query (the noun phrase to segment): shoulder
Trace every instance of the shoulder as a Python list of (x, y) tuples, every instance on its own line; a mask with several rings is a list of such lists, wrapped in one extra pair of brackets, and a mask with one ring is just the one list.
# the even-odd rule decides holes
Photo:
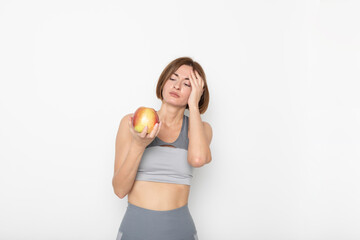
[(205, 129), (205, 131), (208, 133), (206, 134), (212, 135), (212, 128), (210, 124), (208, 122), (204, 121), (203, 120), (203, 125)]
[(118, 135), (123, 135), (130, 136), (130, 131), (128, 131), (129, 125), (129, 121), (131, 120), (131, 116), (133, 116), (133, 113), (130, 113), (125, 115), (121, 118), (118, 129)]
[(129, 113), (125, 115), (124, 115), (121, 120), (120, 125), (122, 122), (126, 122), (130, 120), (132, 115), (133, 115), (133, 113)]
[(211, 125), (207, 122), (206, 121), (202, 121), (204, 127), (210, 130), (212, 129)]

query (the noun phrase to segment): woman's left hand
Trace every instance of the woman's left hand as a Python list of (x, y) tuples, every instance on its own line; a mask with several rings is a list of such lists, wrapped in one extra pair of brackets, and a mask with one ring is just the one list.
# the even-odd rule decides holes
[(191, 93), (189, 97), (188, 102), (189, 108), (190, 106), (194, 106), (198, 107), (198, 104), (202, 95), (204, 91), (204, 82), (202, 78), (200, 76), (197, 71), (195, 71), (195, 75), (193, 70), (191, 70), (190, 73), (189, 80), (190, 78), (191, 88)]

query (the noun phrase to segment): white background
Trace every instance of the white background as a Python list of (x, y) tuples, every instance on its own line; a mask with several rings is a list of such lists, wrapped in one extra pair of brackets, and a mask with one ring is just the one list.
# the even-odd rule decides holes
[(360, 25), (360, 3), (356, 1), (318, 1), (288, 0), (268, 1), (72, 1), (0, 1), (0, 239), (13, 240), (33, 239), (42, 240), (115, 239), (127, 204), (127, 198), (120, 199), (113, 193), (112, 184), (116, 135), (121, 118), (141, 106), (160, 108), (161, 102), (156, 97), (155, 91), (157, 80), (165, 66), (176, 57), (188, 56), (199, 62), (206, 72), (210, 94), (210, 106), (201, 119), (210, 123), (213, 129), (212, 163), (195, 170), (189, 201), (189, 207), (197, 228), (200, 240), (236, 239), (265, 240), (360, 239), (360, 136)]

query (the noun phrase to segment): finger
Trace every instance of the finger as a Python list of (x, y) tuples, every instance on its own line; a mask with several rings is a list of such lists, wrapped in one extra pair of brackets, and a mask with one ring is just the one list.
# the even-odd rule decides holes
[(199, 84), (200, 82), (203, 87), (203, 81), (200, 75), (196, 70), (195, 73), (198, 79), (199, 79)]
[(160, 131), (162, 124), (162, 122), (160, 122), (158, 130), (156, 134), (156, 137)]
[(198, 88), (199, 86), (199, 79), (196, 78), (194, 71), (192, 71), (192, 76), (195, 88)]
[(194, 81), (196, 80), (196, 77), (193, 70), (192, 71), (191, 69), (190, 74)]
[(132, 119), (131, 116), (129, 122), (128, 120), (129, 129), (132, 133), (133, 131)]
[(190, 70), (190, 72), (189, 79), (192, 86), (193, 84), (193, 78), (191, 72)]
[(195, 70), (195, 74), (197, 78), (201, 79), (201, 77), (199, 73), (197, 73), (199, 72)]
[(157, 123), (156, 123), (153, 129), (149, 135), (147, 136), (150, 138), (154, 138), (156, 132), (157, 132), (159, 124)]
[(198, 80), (195, 75), (193, 71), (192, 69), (191, 74), (194, 81), (194, 83), (197, 87), (198, 85)]
[(153, 128), (151, 132), (147, 135), (147, 138), (153, 138), (155, 132), (156, 132), (158, 125), (158, 123), (156, 123)]
[(148, 130), (147, 126), (147, 124), (143, 129), (143, 130), (140, 135), (143, 139), (145, 137), (147, 133), (147, 128)]
[(157, 127), (156, 130), (155, 134), (151, 137), (153, 137), (157, 136), (160, 130), (162, 123), (163, 122), (159, 122)]

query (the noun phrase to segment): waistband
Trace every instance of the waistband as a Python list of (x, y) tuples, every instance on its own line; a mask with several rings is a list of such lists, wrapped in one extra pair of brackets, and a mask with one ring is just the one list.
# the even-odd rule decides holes
[(145, 212), (152, 213), (162, 214), (173, 213), (185, 211), (188, 211), (188, 203), (181, 207), (169, 210), (153, 210), (145, 208), (140, 207), (130, 203), (129, 201), (128, 203), (128, 208), (129, 208), (133, 210)]

